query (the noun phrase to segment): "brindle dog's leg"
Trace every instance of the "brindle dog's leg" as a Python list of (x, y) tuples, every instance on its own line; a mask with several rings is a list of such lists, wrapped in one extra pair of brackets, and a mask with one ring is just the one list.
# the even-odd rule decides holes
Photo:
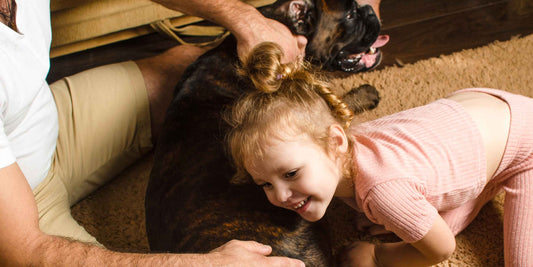
[(373, 85), (365, 84), (351, 90), (345, 94), (342, 98), (343, 100), (354, 113), (357, 114), (362, 112), (366, 110), (370, 110), (376, 108), (380, 100), (379, 92), (375, 88)]

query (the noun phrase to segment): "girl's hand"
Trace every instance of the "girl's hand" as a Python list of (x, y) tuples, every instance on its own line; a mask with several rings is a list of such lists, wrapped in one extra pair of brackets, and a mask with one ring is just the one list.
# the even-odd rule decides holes
[(390, 231), (386, 230), (384, 226), (382, 225), (376, 224), (369, 220), (364, 213), (360, 212), (357, 212), (355, 217), (356, 221), (357, 230), (360, 232), (368, 234), (372, 236), (388, 234), (393, 233)]
[(368, 242), (359, 241), (351, 244), (341, 256), (340, 266), (345, 267), (376, 267), (378, 266), (375, 255), (375, 245)]

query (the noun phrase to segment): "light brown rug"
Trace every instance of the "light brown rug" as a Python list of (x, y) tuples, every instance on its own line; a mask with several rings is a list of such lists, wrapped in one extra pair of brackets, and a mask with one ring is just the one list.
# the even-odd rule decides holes
[[(365, 74), (335, 79), (334, 83), (339, 91), (345, 91), (365, 83), (372, 84), (380, 91), (382, 99), (377, 109), (362, 115), (365, 120), (375, 118), (398, 111), (428, 103), (461, 88), (474, 87), (487, 87), (496, 88), (533, 97), (533, 34), (525, 37), (517, 37), (505, 42), (495, 42), (487, 46), (421, 61), (401, 67), (391, 67)], [(106, 247), (119, 251), (140, 252), (147, 252), (148, 248), (144, 226), (144, 204), (143, 199), (153, 155), (149, 154), (128, 169), (113, 181), (85, 199), (73, 207), (73, 216)], [(437, 266), (503, 266), (502, 211), (503, 194), (499, 194), (495, 200), (486, 205), (473, 223), (464, 231), (457, 236), (457, 249), (452, 258)], [(332, 223), (332, 232), (337, 248), (352, 240), (371, 238), (356, 232), (352, 211), (340, 202), (335, 202), (326, 217)]]

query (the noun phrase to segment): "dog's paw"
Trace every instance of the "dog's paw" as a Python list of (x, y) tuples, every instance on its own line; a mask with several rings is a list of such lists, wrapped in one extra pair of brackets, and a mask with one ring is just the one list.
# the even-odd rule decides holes
[(351, 90), (345, 94), (342, 98), (343, 100), (348, 106), (355, 114), (360, 113), (366, 110), (370, 110), (376, 108), (379, 103), (380, 99), (379, 93), (373, 85), (365, 84)]

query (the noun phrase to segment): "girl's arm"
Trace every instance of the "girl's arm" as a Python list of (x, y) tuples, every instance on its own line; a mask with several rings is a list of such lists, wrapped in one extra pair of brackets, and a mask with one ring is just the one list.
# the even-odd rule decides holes
[(425, 236), (421, 240), (414, 243), (399, 242), (395, 243), (384, 243), (376, 245), (365, 242), (355, 242), (352, 247), (343, 259), (341, 265), (346, 266), (371, 267), (382, 266), (430, 266), (446, 260), (455, 251), (455, 237), (447, 225), (441, 217), (437, 216), (436, 221)]
[(375, 256), (378, 266), (428, 266), (436, 264), (449, 258), (455, 250), (455, 237), (448, 226), (440, 216), (437, 217), (433, 225), (425, 236), (419, 241), (410, 244), (405, 242), (391, 243), (385, 243), (377, 245), (374, 250)]

